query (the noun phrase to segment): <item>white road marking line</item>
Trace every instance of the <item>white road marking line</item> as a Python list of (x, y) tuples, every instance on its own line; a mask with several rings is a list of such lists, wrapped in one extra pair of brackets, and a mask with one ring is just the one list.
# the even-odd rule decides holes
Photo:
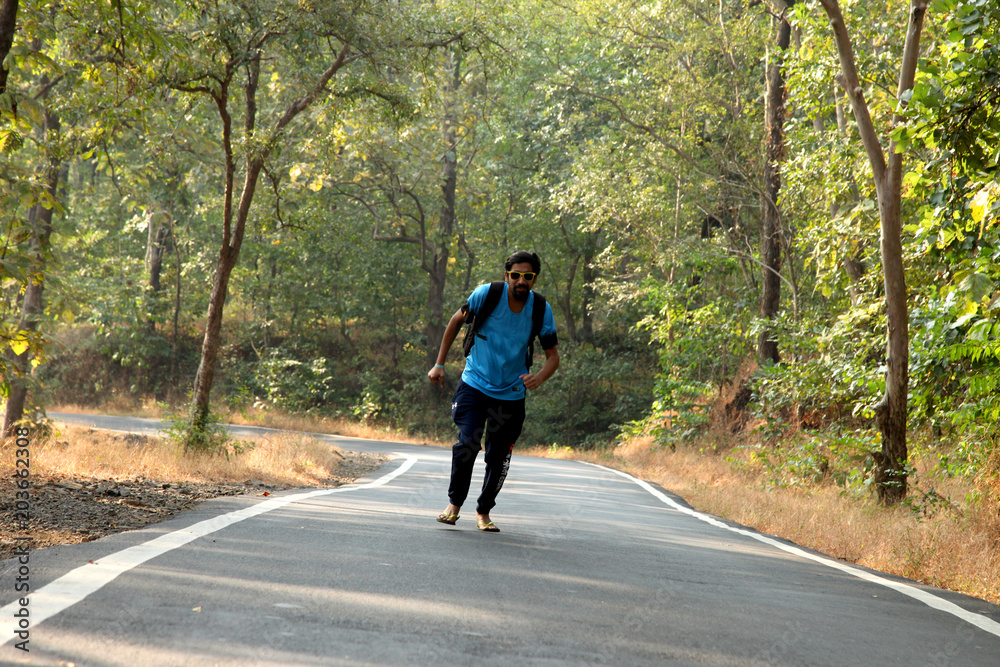
[[(417, 462), (417, 458), (409, 454), (394, 453), (394, 457), (407, 459), (397, 469), (369, 483), (311, 491), (270, 499), (249, 507), (205, 520), (88, 563), (73, 570), (44, 586), (23, 596), (29, 599), (31, 629), (97, 591), (122, 574), (151, 559), (236, 523), (280, 508), (293, 503), (320, 496), (374, 488), (384, 485), (406, 472)], [(19, 628), (13, 613), (21, 608), (18, 599), (0, 609), (0, 647), (14, 639)]]
[(857, 578), (889, 588), (919, 601), (930, 607), (952, 615), (1000, 638), (1000, 623), (989, 618), (972, 612), (928, 592), (903, 583), (890, 580), (841, 562), (822, 556), (810, 553), (800, 548), (783, 543), (762, 534), (730, 526), (708, 515), (703, 514), (679, 504), (646, 482), (624, 472), (588, 462), (582, 462), (587, 464), (616, 474), (633, 482), (672, 508), (711, 525), (742, 535), (746, 536), (784, 551), (841, 571)]

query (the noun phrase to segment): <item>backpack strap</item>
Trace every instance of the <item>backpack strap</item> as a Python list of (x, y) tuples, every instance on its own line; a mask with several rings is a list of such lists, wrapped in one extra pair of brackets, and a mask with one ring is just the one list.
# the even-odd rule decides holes
[[(483, 323), (490, 315), (499, 303), (503, 294), (505, 283), (501, 281), (495, 281), (491, 283), (483, 304), (478, 312), (472, 311), (467, 301), (462, 310), (466, 313), (466, 321), (467, 325), (463, 345), (464, 356), (468, 357), (476, 338), (482, 336), (478, 333)], [(540, 333), (544, 323), (547, 302), (544, 296), (537, 292), (533, 292), (534, 296), (531, 316), (532, 320), (532, 325), (527, 347), (526, 365), (529, 370), (532, 366), (534, 353), (534, 342), (537, 337), (542, 341), (543, 349), (549, 349), (557, 344), (555, 335), (541, 339)]]
[[(544, 322), (546, 303), (544, 296), (537, 292), (533, 292), (534, 295), (532, 313), (532, 328), (528, 343), (526, 362), (527, 369), (530, 369), (533, 362), (534, 350), (534, 341), (540, 334)], [(553, 347), (544, 345), (548, 341), (543, 340), (543, 348)]]
[(480, 311), (477, 315), (478, 324), (477, 329), (481, 328), (482, 323), (486, 320), (500, 302), (502, 296), (504, 291), (505, 281), (492, 281)]
[(475, 342), (476, 337), (481, 337), (478, 332), (481, 328), (483, 323), (489, 316), (499, 303), (503, 293), (505, 283), (501, 281), (492, 281), (484, 301), (478, 312), (471, 310), (467, 301), (463, 306), (466, 317), (467, 326), (463, 343), (464, 356), (468, 357)]
[(540, 334), (544, 321), (546, 302), (544, 296), (538, 293), (534, 293), (532, 316), (532, 328), (529, 340), (529, 345)]

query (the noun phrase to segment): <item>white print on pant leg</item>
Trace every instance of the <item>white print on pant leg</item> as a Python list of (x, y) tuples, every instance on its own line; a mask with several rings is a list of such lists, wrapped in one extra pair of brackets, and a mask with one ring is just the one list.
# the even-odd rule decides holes
[[(487, 431), (490, 435), (498, 432), (503, 428), (507, 421), (516, 416), (512, 413), (506, 415), (501, 408), (490, 408), (487, 413), (489, 419), (487, 423), (489, 427)], [(502, 466), (496, 483), (492, 491), (496, 496), (502, 488), (509, 471), (510, 463), (513, 450), (514, 444), (510, 442), (508, 452)], [(498, 445), (493, 444), (494, 447)]]
[(496, 484), (495, 490), (497, 494), (502, 487), (507, 476), (509, 469), (511, 458), (511, 452), (508, 452), (507, 457), (506, 457), (502, 466), (500, 474)]

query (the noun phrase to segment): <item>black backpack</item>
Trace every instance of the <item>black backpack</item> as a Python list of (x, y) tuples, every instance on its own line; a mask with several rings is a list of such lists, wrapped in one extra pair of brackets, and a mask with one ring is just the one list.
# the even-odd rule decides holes
[[(478, 313), (469, 310), (467, 302), (462, 308), (466, 315), (466, 329), (463, 341), (463, 350), (466, 357), (470, 355), (474, 343), (477, 337), (487, 339), (479, 333), (483, 322), (487, 319), (498, 304), (503, 294), (505, 282), (501, 281), (495, 281), (491, 283), (484, 302)], [(528, 343), (526, 359), (526, 366), (529, 370), (533, 362), (534, 342), (540, 333), (544, 320), (546, 301), (542, 295), (535, 291), (532, 312), (532, 328)]]

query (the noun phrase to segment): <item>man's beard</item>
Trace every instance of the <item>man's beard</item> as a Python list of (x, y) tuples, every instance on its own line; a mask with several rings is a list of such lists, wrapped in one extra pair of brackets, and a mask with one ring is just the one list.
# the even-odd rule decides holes
[(515, 299), (519, 301), (526, 301), (530, 293), (530, 288), (524, 287), (515, 286), (512, 290), (512, 294)]

